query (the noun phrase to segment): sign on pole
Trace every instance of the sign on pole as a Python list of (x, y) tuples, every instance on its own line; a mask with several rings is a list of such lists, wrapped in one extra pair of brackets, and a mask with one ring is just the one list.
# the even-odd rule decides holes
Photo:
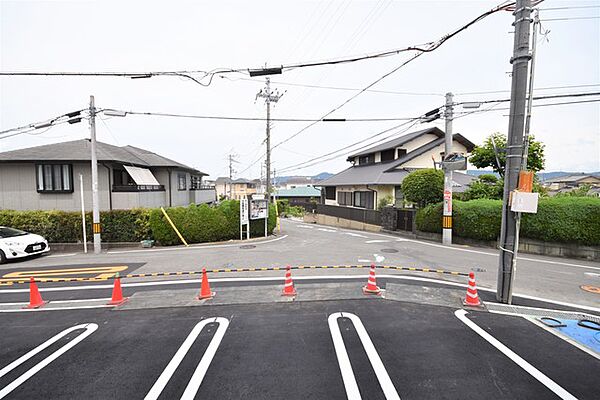
[(264, 219), (265, 231), (265, 238), (268, 234), (268, 227), (267, 229), (268, 221), (268, 200), (261, 198), (257, 199), (253, 198), (250, 204), (250, 219), (254, 220), (259, 219)]
[(248, 199), (244, 197), (240, 201), (240, 240), (244, 239), (243, 238), (243, 226), (247, 224), (247, 239), (249, 239), (249, 222), (248, 203)]

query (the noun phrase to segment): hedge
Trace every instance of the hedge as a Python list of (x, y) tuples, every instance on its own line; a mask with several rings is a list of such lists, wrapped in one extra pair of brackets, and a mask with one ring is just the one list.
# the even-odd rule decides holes
[[(216, 208), (206, 205), (170, 208), (166, 210), (169, 216), (184, 238), (189, 243), (213, 242), (234, 239), (239, 239), (239, 200), (222, 201)], [(180, 240), (169, 224), (160, 209), (152, 209), (149, 220), (154, 239), (162, 245), (170, 245), (181, 244)], [(250, 224), (251, 237), (260, 237), (264, 235), (264, 220), (253, 220)], [(276, 214), (274, 205), (269, 207), (268, 232), (272, 233), (276, 223)]]
[[(239, 201), (223, 201), (217, 207), (206, 205), (170, 208), (165, 209), (188, 243), (196, 243), (239, 239)], [(162, 245), (174, 245), (182, 243), (164, 217), (160, 209), (133, 209), (131, 210), (116, 210), (101, 212), (100, 217), (102, 228), (102, 240), (106, 242), (136, 242), (146, 239), (154, 239)], [(0, 226), (9, 226), (44, 236), (50, 243), (75, 243), (82, 242), (81, 213), (60, 211), (26, 211), (0, 210)], [(264, 220), (251, 221), (251, 237), (260, 237), (264, 235)], [(272, 233), (276, 223), (275, 206), (269, 208), (268, 232)], [(88, 241), (92, 241), (91, 213), (86, 213)]]
[[(0, 210), (0, 225), (12, 227), (41, 235), (52, 243), (74, 243), (83, 241), (81, 222), (81, 213), (77, 212), (53, 211), (26, 211)], [(103, 241), (112, 242), (136, 242), (151, 237), (148, 221), (150, 209), (135, 209), (131, 210), (113, 210), (100, 213), (101, 224), (103, 229), (102, 236)], [(86, 231), (88, 240), (92, 240), (92, 213), (86, 213)]]
[[(540, 199), (537, 214), (523, 214), (521, 225), (521, 237), (551, 242), (566, 243), (575, 243), (585, 245), (600, 245), (600, 199), (589, 197), (554, 197)], [(454, 234), (460, 237), (482, 240), (497, 240), (500, 231), (502, 200), (479, 199), (468, 201), (453, 201), (453, 228)], [(418, 230), (438, 233), (442, 231), (441, 221), (443, 203), (425, 207), (417, 212), (416, 224)]]

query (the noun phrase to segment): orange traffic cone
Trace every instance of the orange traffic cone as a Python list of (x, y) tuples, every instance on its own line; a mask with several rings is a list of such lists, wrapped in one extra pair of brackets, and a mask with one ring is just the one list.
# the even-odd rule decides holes
[(297, 293), (294, 286), (291, 274), (291, 267), (288, 265), (286, 269), (285, 282), (284, 287), (282, 292), (282, 296), (295, 296), (298, 294)]
[(30, 300), (29, 304), (26, 308), (30, 309), (42, 307), (43, 305), (47, 303), (47, 302), (42, 299), (41, 295), (33, 277), (31, 277), (30, 280)]
[(378, 287), (376, 283), (375, 270), (375, 266), (376, 265), (372, 264), (370, 270), (368, 281), (366, 286), (363, 287), (363, 293), (366, 294), (373, 294), (377, 295), (381, 294), (382, 290)]
[(473, 307), (481, 306), (481, 302), (477, 292), (475, 280), (475, 276), (473, 272), (469, 272), (469, 285), (467, 289), (466, 297), (463, 302), (463, 305), (470, 306), (475, 306)]
[(114, 284), (113, 288), (111, 301), (107, 304), (109, 305), (113, 305), (117, 306), (123, 304), (126, 300), (127, 302), (128, 298), (124, 298), (122, 292), (119, 273), (117, 273), (114, 280)]
[(201, 289), (200, 293), (197, 297), (198, 300), (211, 298), (215, 296), (215, 292), (212, 292), (210, 286), (207, 275), (206, 271), (206, 267), (202, 269), (202, 274)]

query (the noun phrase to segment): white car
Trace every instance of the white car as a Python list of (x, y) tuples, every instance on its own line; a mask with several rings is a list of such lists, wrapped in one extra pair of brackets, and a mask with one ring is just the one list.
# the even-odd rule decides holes
[(46, 253), (50, 251), (50, 247), (47, 241), (44, 237), (17, 229), (8, 227), (0, 226), (0, 264), (4, 263), (6, 260), (30, 256), (32, 255)]

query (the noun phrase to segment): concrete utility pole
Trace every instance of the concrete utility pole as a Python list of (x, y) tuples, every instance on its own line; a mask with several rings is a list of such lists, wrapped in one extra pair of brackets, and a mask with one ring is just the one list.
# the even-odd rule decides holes
[(271, 183), (271, 154), (270, 131), (270, 102), (277, 102), (284, 95), (277, 92), (272, 92), (270, 86), (270, 78), (266, 77), (266, 87), (260, 91), (256, 96), (256, 98), (260, 97), (265, 98), (265, 102), (267, 107), (266, 137), (266, 197), (270, 203)]
[[(452, 170), (444, 169), (444, 195), (443, 218), (442, 224), (443, 230), (443, 236), (442, 238), (443, 244), (447, 245), (452, 244), (452, 183), (453, 175)], [(453, 94), (449, 91), (446, 95), (445, 114), (445, 157), (452, 153), (453, 135), (452, 127), (453, 115)]]
[(96, 141), (95, 115), (96, 113), (94, 96), (90, 96), (90, 105), (89, 109), (90, 117), (91, 154), (92, 191), (93, 224), (92, 225), (93, 235), (94, 253), (98, 255), (101, 251), (101, 231), (98, 194), (98, 168), (97, 164)]
[(513, 66), (508, 136), (506, 152), (506, 160), (503, 197), (502, 220), (499, 245), (500, 251), (498, 274), (497, 298), (499, 302), (510, 304), (512, 300), (512, 287), (518, 241), (517, 228), (517, 215), (510, 210), (509, 200), (511, 192), (517, 188), (519, 175), (522, 164), (524, 145), (524, 135), (525, 113), (527, 93), (528, 68), (531, 57), (529, 50), (531, 15), (531, 0), (517, 0), (514, 13), (515, 19), (513, 24), (515, 28), (513, 56), (510, 61)]
[[(233, 187), (232, 181), (234, 172), (236, 172), (233, 168), (233, 163), (239, 162), (235, 159), (236, 155), (234, 154), (230, 154), (228, 155), (229, 163), (229, 180), (230, 178), (229, 187), (230, 187), (229, 194), (229, 198), (231, 198), (231, 191)], [(227, 195), (227, 190), (225, 190), (225, 191)], [(227, 185), (226, 183), (226, 187), (227, 189)]]

